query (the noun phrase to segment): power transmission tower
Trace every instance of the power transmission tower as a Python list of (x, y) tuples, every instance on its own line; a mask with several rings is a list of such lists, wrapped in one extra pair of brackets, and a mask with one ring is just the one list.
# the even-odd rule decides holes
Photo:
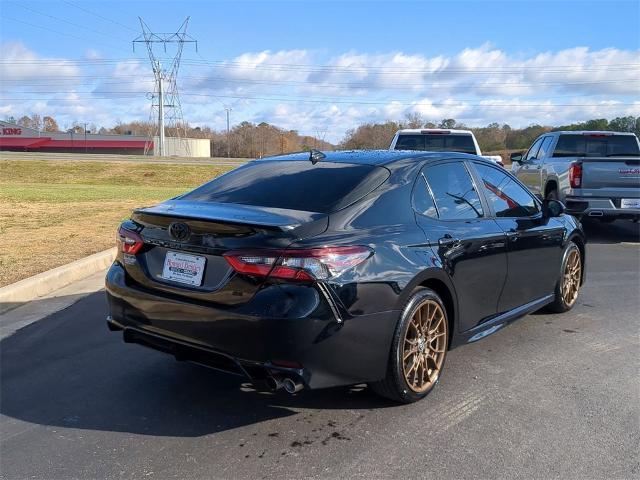
[[(188, 142), (184, 141), (186, 134), (186, 127), (183, 117), (177, 83), (177, 77), (183, 49), (185, 43), (194, 43), (197, 53), (197, 40), (186, 33), (187, 28), (190, 17), (187, 17), (178, 30), (172, 33), (153, 33), (143, 19), (139, 17), (142, 33), (133, 40), (134, 52), (136, 43), (145, 43), (155, 79), (155, 85), (153, 94), (149, 94), (148, 98), (152, 101), (150, 116), (150, 124), (155, 124), (154, 118), (157, 114), (157, 132), (159, 139), (158, 151), (160, 156), (166, 156), (167, 152), (165, 141), (165, 122), (177, 138), (178, 145), (182, 144), (187, 156), (191, 154)], [(155, 55), (153, 46), (159, 43), (166, 55), (168, 44), (176, 44), (174, 58), (165, 58), (165, 66), (162, 62), (163, 58)], [(146, 155), (148, 148), (149, 142), (145, 150)], [(153, 138), (153, 131), (149, 134)]]

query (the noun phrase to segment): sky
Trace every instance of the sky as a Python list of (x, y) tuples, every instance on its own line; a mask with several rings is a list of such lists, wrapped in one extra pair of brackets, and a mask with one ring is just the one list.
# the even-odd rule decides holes
[[(149, 119), (155, 83), (145, 44), (131, 42), (141, 34), (140, 16), (152, 32), (175, 32), (189, 16), (187, 32), (198, 44), (185, 42), (177, 82), (184, 119), (191, 125), (226, 129), (226, 108), (230, 108), (231, 125), (244, 121), (265, 122), (336, 142), (360, 123), (402, 119), (416, 113), (431, 122), (451, 117), (472, 127), (497, 122), (519, 128), (534, 123), (556, 125), (591, 119), (640, 114), (640, 1), (482, 1), (362, 2), (184, 1), (0, 0), (0, 118), (36, 114), (54, 116), (63, 129), (77, 122), (109, 127), (118, 122)], [(176, 50), (173, 43), (165, 53), (159, 44), (153, 51), (167, 69)]]

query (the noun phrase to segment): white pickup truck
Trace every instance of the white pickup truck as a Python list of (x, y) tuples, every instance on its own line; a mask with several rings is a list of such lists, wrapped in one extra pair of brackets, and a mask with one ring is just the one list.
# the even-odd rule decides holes
[(482, 155), (480, 148), (475, 137), (471, 131), (467, 130), (441, 129), (403, 129), (396, 132), (389, 148), (391, 150), (410, 150), (433, 151), (447, 151), (465, 153), (477, 155), (490, 160), (503, 167), (503, 162), (501, 156), (488, 156)]

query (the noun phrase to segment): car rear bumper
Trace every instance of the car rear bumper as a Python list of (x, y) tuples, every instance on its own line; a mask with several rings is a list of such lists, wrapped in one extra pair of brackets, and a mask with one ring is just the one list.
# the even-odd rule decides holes
[[(320, 388), (379, 380), (385, 376), (391, 342), (399, 311), (390, 311), (337, 319), (320, 294), (317, 307), (305, 316), (296, 318), (268, 318), (251, 314), (250, 304), (241, 308), (213, 305), (142, 288), (128, 278), (123, 267), (117, 262), (111, 266), (106, 278), (106, 292), (109, 309), (108, 326), (113, 330), (122, 330), (125, 342), (138, 343), (174, 355), (181, 360), (189, 360), (222, 370), (247, 375), (255, 384), (278, 371), (297, 376), (307, 388)], [(301, 296), (301, 302), (308, 301), (308, 292)], [(290, 288), (285, 295), (290, 298), (293, 292)], [(295, 291), (288, 301), (296, 301)]]
[(573, 196), (567, 196), (565, 200), (566, 212), (572, 215), (582, 217), (605, 217), (626, 218), (635, 219), (640, 217), (640, 209), (636, 208), (621, 208), (621, 198), (595, 197)]

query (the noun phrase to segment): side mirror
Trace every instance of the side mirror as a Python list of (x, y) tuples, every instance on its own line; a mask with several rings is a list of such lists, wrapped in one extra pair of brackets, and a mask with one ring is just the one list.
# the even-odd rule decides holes
[(512, 163), (522, 163), (523, 161), (523, 152), (515, 152), (510, 155), (510, 159)]
[(543, 212), (545, 216), (549, 218), (554, 217), (558, 217), (565, 213), (565, 206), (560, 200), (545, 200), (543, 203)]

